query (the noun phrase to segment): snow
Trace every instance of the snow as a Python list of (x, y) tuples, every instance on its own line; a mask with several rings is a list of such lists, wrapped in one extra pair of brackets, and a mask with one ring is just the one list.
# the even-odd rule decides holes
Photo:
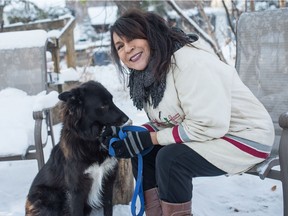
[(58, 92), (54, 91), (52, 91), (47, 94), (46, 95), (46, 91), (45, 94), (37, 95), (37, 96), (34, 102), (33, 107), (33, 111), (41, 111), (41, 110), (54, 107), (58, 102)]
[[(246, 174), (227, 177), (226, 176), (197, 178), (193, 180), (194, 192), (192, 203), (193, 212), (194, 216), (229, 216), (233, 215), (242, 216), (279, 216), (283, 215), (282, 204), (282, 187), (280, 181), (267, 179), (263, 181), (259, 177)], [(24, 215), (25, 198), (33, 179), (37, 172), (37, 163), (34, 159), (33, 161), (24, 161), (0, 162), (0, 198), (0, 216), (20, 216)], [(125, 111), (132, 120), (135, 125), (139, 125), (147, 121), (147, 117), (143, 111), (136, 110), (133, 106), (127, 89), (120, 80), (113, 65), (103, 66), (89, 67), (85, 69), (77, 68), (77, 71), (83, 82), (88, 78), (101, 82), (114, 96), (114, 101), (121, 109)], [(114, 208), (114, 215), (119, 216), (130, 216), (130, 205), (116, 205)], [(6, 102), (1, 103), (1, 107), (6, 103), (10, 103), (15, 106), (19, 106), (19, 102), (9, 97), (6, 97)], [(54, 128), (56, 139), (58, 142), (61, 126), (61, 124), (56, 124)], [(14, 134), (10, 135), (16, 140), (25, 140), (15, 129)], [(45, 159), (47, 159), (51, 150), (51, 142), (50, 139), (48, 145), (45, 149)], [(4, 110), (0, 110), (0, 113), (7, 113), (7, 120), (12, 121), (8, 114), (11, 110), (8, 109)], [(16, 92), (20, 99), (26, 96), (23, 92)], [(19, 123), (24, 115), (16, 115), (15, 118)], [(102, 211), (95, 211), (92, 215), (102, 215)], [(65, 73), (60, 75), (61, 79), (65, 81)], [(1, 138), (2, 142), (7, 144), (7, 139)], [(139, 202), (137, 202), (137, 213), (139, 210)], [(25, 109), (25, 105), (21, 105), (21, 109)], [(11, 143), (9, 148), (13, 148)]]
[(45, 91), (39, 93), (39, 94), (31, 96), (25, 92), (21, 90), (13, 88), (7, 88), (0, 91), (0, 120), (0, 156), (7, 155), (18, 155), (16, 154), (24, 155), (28, 146), (34, 144), (34, 138), (33, 134), (34, 126), (34, 122), (32, 114), (32, 111), (39, 111), (45, 108), (51, 107), (55, 105), (58, 101), (58, 92), (53, 91), (46, 95)]
[(88, 10), (88, 14), (92, 25), (102, 25), (103, 23), (106, 24), (113, 24), (117, 17), (118, 6), (107, 6), (101, 7), (103, 6), (99, 6), (97, 7), (89, 7)]
[(0, 34), (0, 49), (4, 50), (9, 49), (26, 48), (39, 47), (44, 47), (48, 38), (47, 32), (43, 30), (29, 30), (29, 31), (9, 32), (5, 32)]

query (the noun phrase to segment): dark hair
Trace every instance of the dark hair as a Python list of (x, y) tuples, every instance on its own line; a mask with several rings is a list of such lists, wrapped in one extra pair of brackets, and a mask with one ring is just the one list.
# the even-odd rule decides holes
[(116, 33), (119, 37), (123, 37), (128, 40), (139, 39), (146, 39), (150, 47), (151, 52), (150, 61), (148, 65), (150, 71), (151, 70), (155, 77), (158, 81), (165, 77), (169, 70), (171, 65), (171, 56), (173, 56), (174, 49), (175, 43), (183, 46), (189, 42), (189, 38), (181, 31), (176, 31), (169, 27), (167, 21), (160, 16), (152, 12), (144, 12), (136, 9), (132, 9), (127, 11), (119, 18), (116, 21), (110, 28), (111, 44), (111, 55), (121, 73), (125, 73), (125, 68), (121, 64), (117, 51), (114, 45), (113, 37), (113, 33)]

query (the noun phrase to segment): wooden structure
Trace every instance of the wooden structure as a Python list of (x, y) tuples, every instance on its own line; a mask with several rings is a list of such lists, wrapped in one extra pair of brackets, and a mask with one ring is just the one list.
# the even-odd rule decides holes
[(76, 61), (74, 43), (74, 34), (73, 32), (76, 24), (74, 16), (73, 17), (65, 18), (61, 19), (45, 21), (40, 21), (36, 23), (32, 23), (22, 24), (10, 26), (5, 26), (2, 30), (2, 32), (6, 32), (23, 31), (41, 29), (47, 31), (53, 30), (60, 29), (59, 35), (49, 38), (48, 43), (47, 50), (52, 53), (52, 59), (54, 62), (54, 72), (59, 73), (60, 69), (60, 49), (64, 46), (66, 47), (67, 65), (69, 67), (76, 68)]

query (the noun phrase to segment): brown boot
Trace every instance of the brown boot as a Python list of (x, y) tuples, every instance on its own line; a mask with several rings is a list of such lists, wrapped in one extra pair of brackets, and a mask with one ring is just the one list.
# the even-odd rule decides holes
[(162, 212), (161, 205), (157, 188), (154, 188), (144, 191), (145, 209), (145, 212), (146, 216), (162, 216)]
[(183, 203), (170, 203), (162, 201), (161, 202), (162, 209), (163, 213), (163, 216), (191, 216), (191, 201), (190, 201)]

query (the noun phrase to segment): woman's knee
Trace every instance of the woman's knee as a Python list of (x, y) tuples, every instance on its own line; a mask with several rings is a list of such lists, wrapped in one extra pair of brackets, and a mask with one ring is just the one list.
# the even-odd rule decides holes
[(165, 166), (169, 164), (170, 165), (173, 161), (177, 160), (178, 156), (184, 152), (187, 151), (187, 148), (190, 148), (185, 145), (179, 144), (171, 144), (161, 148), (161, 149), (158, 153), (156, 159), (156, 167), (161, 166), (159, 167)]

